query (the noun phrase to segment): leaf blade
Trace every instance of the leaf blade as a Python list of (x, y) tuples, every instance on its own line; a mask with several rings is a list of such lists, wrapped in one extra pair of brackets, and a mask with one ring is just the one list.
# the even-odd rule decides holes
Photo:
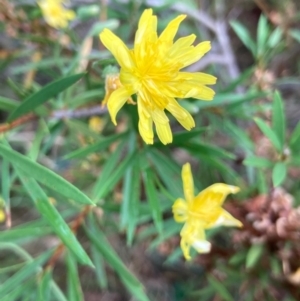
[(11, 122), (21, 116), (32, 111), (39, 106), (66, 89), (72, 85), (77, 81), (84, 76), (84, 72), (66, 77), (50, 83), (41, 89), (37, 92), (27, 98), (13, 111), (12, 111), (7, 120), (7, 122)]
[(38, 181), (52, 189), (55, 188), (60, 194), (77, 202), (83, 204), (88, 204), (93, 205), (94, 203), (82, 192), (76, 187), (57, 174), (43, 166), (31, 160), (27, 157), (19, 153), (0, 144), (0, 155), (5, 158), (26, 173), (30, 170), (30, 175)]

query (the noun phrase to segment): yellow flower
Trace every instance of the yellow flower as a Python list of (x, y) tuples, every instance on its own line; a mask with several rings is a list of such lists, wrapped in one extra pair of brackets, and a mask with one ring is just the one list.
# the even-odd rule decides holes
[(182, 198), (177, 199), (172, 207), (175, 221), (181, 223), (185, 223), (181, 231), (181, 246), (184, 256), (187, 260), (191, 260), (190, 253), (190, 246), (194, 247), (198, 253), (207, 253), (210, 251), (211, 245), (205, 238), (205, 229), (212, 228), (218, 226), (234, 226), (241, 227), (242, 223), (221, 207), (226, 197), (230, 193), (237, 193), (240, 188), (221, 183), (217, 183), (210, 186), (201, 192), (196, 196), (194, 196), (194, 187), (190, 164), (186, 163), (182, 169), (183, 191), (184, 189), (185, 200), (181, 199)]
[(116, 59), (121, 67), (120, 74), (120, 81), (122, 85), (110, 95), (107, 105), (113, 123), (116, 124), (116, 115), (131, 95), (136, 93), (139, 118), (139, 131), (146, 144), (153, 144), (153, 121), (159, 138), (163, 144), (172, 143), (172, 134), (168, 118), (163, 110), (169, 111), (180, 123), (185, 129), (189, 130), (195, 126), (192, 116), (183, 108), (179, 105), (175, 98), (187, 98), (191, 97), (204, 100), (212, 100), (215, 92), (205, 85), (215, 84), (216, 78), (210, 75), (198, 72), (194, 73), (180, 72), (181, 69), (199, 60), (211, 47), (209, 42), (202, 42), (195, 46), (192, 45), (196, 38), (194, 34), (181, 38), (174, 42), (173, 41), (181, 21), (187, 16), (181, 15), (172, 20), (158, 37), (157, 32), (157, 17), (152, 14), (152, 9), (146, 9), (141, 16), (135, 37), (133, 49), (128, 49), (121, 39), (107, 29), (100, 34), (100, 38), (105, 47), (109, 49)]
[(6, 217), (5, 214), (4, 210), (0, 209), (0, 223), (4, 222)]
[(40, 0), (42, 1), (37, 1), (38, 4), (41, 9), (46, 22), (51, 26), (58, 29), (67, 27), (68, 23), (68, 21), (73, 20), (75, 17), (75, 12), (64, 8), (63, 5), (66, 1), (62, 0)]

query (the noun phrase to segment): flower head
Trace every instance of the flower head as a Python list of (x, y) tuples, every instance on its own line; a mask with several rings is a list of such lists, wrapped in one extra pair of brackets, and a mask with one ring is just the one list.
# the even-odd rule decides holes
[(75, 12), (71, 10), (65, 9), (63, 5), (66, 1), (62, 0), (42, 0), (37, 2), (42, 11), (44, 17), (47, 23), (51, 26), (58, 29), (67, 27), (69, 21), (75, 18)]
[(211, 245), (205, 238), (205, 229), (223, 225), (224, 226), (234, 226), (241, 227), (242, 223), (221, 207), (226, 197), (230, 193), (237, 193), (240, 188), (221, 183), (213, 184), (201, 192), (196, 196), (194, 196), (194, 191), (193, 178), (191, 172), (190, 164), (186, 163), (182, 169), (183, 191), (184, 189), (185, 200), (180, 198), (176, 200), (172, 208), (175, 221), (181, 223), (185, 223), (181, 231), (181, 246), (184, 256), (187, 260), (191, 259), (190, 254), (190, 246), (194, 247), (198, 253), (207, 253), (210, 251)]
[(180, 106), (175, 98), (187, 98), (191, 97), (204, 100), (212, 100), (215, 92), (205, 85), (215, 84), (216, 78), (210, 75), (198, 72), (194, 73), (183, 72), (179, 70), (197, 61), (211, 48), (210, 42), (202, 42), (195, 46), (192, 45), (196, 38), (194, 34), (181, 38), (174, 42), (174, 38), (180, 24), (186, 15), (181, 15), (172, 20), (160, 35), (157, 34), (157, 17), (152, 14), (152, 9), (146, 9), (140, 19), (135, 37), (133, 49), (128, 49), (121, 39), (114, 35), (110, 30), (106, 29), (100, 34), (100, 38), (105, 47), (109, 49), (116, 59), (121, 67), (120, 74), (120, 81), (122, 85), (111, 94), (107, 102), (108, 109), (114, 124), (116, 124), (116, 115), (120, 109), (133, 94), (137, 94), (137, 103), (139, 118), (139, 131), (144, 141), (148, 144), (153, 144), (153, 121), (159, 138), (164, 144), (172, 143), (172, 134), (168, 118), (165, 114), (165, 110), (169, 111), (181, 124), (185, 129), (189, 130), (195, 126), (193, 118), (185, 109)]

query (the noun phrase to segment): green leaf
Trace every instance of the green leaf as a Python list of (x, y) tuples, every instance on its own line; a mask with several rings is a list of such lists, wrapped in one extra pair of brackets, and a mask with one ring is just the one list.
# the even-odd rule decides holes
[(250, 248), (247, 254), (246, 259), (246, 269), (250, 269), (254, 267), (255, 266), (262, 255), (263, 254), (264, 246), (263, 244), (253, 244)]
[(27, 157), (19, 153), (0, 144), (0, 155), (9, 161), (15, 166), (19, 168), (41, 183), (47, 186), (52, 189), (54, 189), (59, 193), (64, 196), (77, 202), (83, 204), (93, 204), (92, 200), (91, 200), (83, 193), (76, 187), (67, 181), (57, 174), (43, 166), (31, 160)]
[(52, 269), (45, 269), (42, 275), (41, 274), (41, 278), (38, 279), (39, 283), (38, 284), (38, 291), (39, 297), (38, 301), (48, 301), (50, 300), (51, 292), (51, 287), (52, 273)]
[(97, 200), (99, 199), (99, 195), (98, 191), (102, 189), (101, 188), (103, 184), (116, 168), (116, 167), (119, 161), (120, 163), (120, 158), (122, 154), (123, 153), (127, 143), (128, 142), (124, 140), (119, 143), (118, 146), (114, 152), (113, 152), (102, 166), (102, 168), (101, 172), (92, 189), (92, 196), (93, 200)]
[(185, 142), (187, 143), (177, 144), (183, 148), (198, 154), (200, 157), (201, 155), (219, 158), (223, 158), (234, 159), (236, 158), (235, 155), (220, 148), (213, 145), (211, 145), (203, 143), (197, 142), (199, 143), (191, 142)]
[(290, 30), (288, 32), (290, 35), (291, 36), (297, 41), (300, 43), (300, 30), (294, 29)]
[(266, 47), (267, 39), (269, 36), (269, 28), (267, 18), (262, 14), (261, 14), (258, 25), (257, 32), (257, 57), (261, 57), (266, 51), (267, 50)]
[(256, 92), (250, 91), (250, 92), (246, 94), (228, 93), (217, 94), (214, 98), (213, 101), (204, 101), (195, 103), (195, 104), (199, 109), (203, 109), (228, 105), (236, 105), (245, 102), (251, 101), (261, 97), (263, 97), (267, 95), (267, 93), (263, 92)]
[(283, 148), (283, 145), (280, 143), (279, 139), (275, 133), (262, 119), (258, 118), (254, 118), (254, 120), (259, 128), (268, 139), (270, 139), (270, 140), (273, 145), (277, 150), (277, 151), (281, 152)]
[(81, 283), (79, 278), (78, 271), (77, 263), (73, 257), (73, 254), (68, 254), (68, 256), (66, 256), (67, 270), (67, 280), (68, 288), (67, 286), (68, 294), (68, 300), (77, 301), (83, 301), (83, 294), (81, 286)]
[(276, 27), (274, 31), (271, 34), (269, 38), (267, 43), (270, 48), (275, 48), (279, 43), (282, 37), (283, 33), (282, 29), (280, 27)]
[(110, 190), (112, 190), (124, 174), (127, 168), (133, 163), (136, 158), (136, 154), (132, 153), (122, 160), (122, 161), (112, 174), (107, 178), (103, 178), (102, 184), (99, 188), (96, 193), (96, 198), (97, 200), (103, 198), (108, 194)]
[(127, 245), (131, 245), (133, 240), (136, 227), (139, 215), (139, 210), (140, 190), (141, 192), (140, 183), (140, 170), (139, 165), (137, 160), (133, 165), (128, 168), (124, 177), (123, 192), (123, 198), (121, 208), (121, 225), (120, 223), (121, 229), (126, 227), (127, 239)]
[(45, 193), (34, 179), (29, 177), (20, 170), (17, 170), (19, 176), (25, 188), (32, 199), (36, 207), (39, 212), (47, 221), (53, 230), (58, 236), (62, 241), (67, 248), (74, 254), (80, 263), (88, 265), (94, 268), (93, 264), (83, 248), (72, 231), (66, 223), (55, 207), (50, 203), (46, 194)]
[(37, 92), (30, 96), (21, 103), (8, 117), (7, 122), (10, 122), (19, 117), (27, 113), (32, 112), (36, 108), (47, 101), (66, 89), (72, 85), (77, 81), (84, 76), (84, 72), (80, 74), (72, 75), (58, 80), (47, 85)]
[(159, 176), (167, 188), (170, 193), (175, 199), (182, 194), (181, 168), (172, 160), (170, 156), (166, 156), (157, 150), (158, 149), (150, 148), (147, 154), (150, 158)]
[(231, 136), (235, 139), (235, 143), (246, 150), (246, 151), (250, 150), (254, 150), (254, 146), (253, 142), (248, 136), (248, 135), (245, 130), (240, 127), (229, 120), (230, 119), (225, 118), (225, 119), (219, 121), (223, 123), (222, 124), (224, 128), (224, 132)]
[(283, 103), (280, 93), (276, 91), (274, 96), (273, 107), (272, 124), (272, 128), (277, 136), (281, 146), (281, 149), (283, 149), (285, 141), (285, 134), (286, 128), (285, 113)]
[(278, 186), (285, 180), (287, 172), (287, 167), (285, 163), (281, 162), (277, 162), (274, 167), (272, 173), (272, 179), (274, 187), (276, 187)]
[(208, 281), (211, 286), (214, 287), (215, 290), (219, 296), (223, 298), (223, 300), (228, 301), (234, 301), (234, 300), (227, 289), (225, 285), (223, 285), (220, 281), (216, 279), (212, 276), (208, 275), (207, 278)]
[(53, 252), (54, 251), (47, 251), (32, 261), (28, 263), (21, 269), (7, 280), (3, 283), (0, 286), (0, 296), (3, 297), (7, 294), (11, 292), (22, 283), (25, 281), (34, 274), (36, 274), (41, 266), (42, 265), (48, 260)]
[(64, 155), (64, 159), (70, 159), (86, 157), (90, 154), (97, 152), (99, 152), (105, 149), (118, 139), (125, 138), (123, 137), (129, 134), (126, 132), (124, 133), (116, 134), (102, 139), (98, 142), (86, 147), (77, 150), (70, 153), (65, 156)]
[(157, 189), (155, 188), (153, 171), (149, 169), (148, 168), (144, 174), (144, 183), (146, 190), (147, 199), (150, 205), (150, 206), (152, 213), (153, 219), (159, 233), (162, 234), (163, 226), (162, 217), (162, 213), (157, 193)]
[(106, 290), (107, 290), (108, 286), (108, 282), (105, 267), (105, 263), (102, 256), (97, 250), (93, 244), (91, 247), (91, 257), (93, 262), (95, 266), (95, 271), (97, 279), (98, 284), (101, 289)]
[(271, 168), (273, 166), (273, 162), (265, 158), (254, 156), (249, 156), (251, 157), (247, 157), (244, 161), (243, 159), (243, 164), (249, 166), (251, 166), (259, 168)]
[(84, 227), (87, 235), (97, 250), (101, 253), (107, 264), (111, 266), (119, 276), (126, 287), (135, 297), (138, 301), (150, 301), (144, 292), (144, 288), (138, 279), (129, 271), (115, 251), (111, 246), (101, 230), (97, 227), (95, 221), (91, 217), (89, 227)]
[(255, 43), (252, 39), (250, 35), (250, 33), (247, 28), (240, 23), (236, 21), (230, 21), (230, 24), (233, 29), (245, 46), (245, 47), (249, 49), (254, 57), (255, 57), (256, 53), (256, 47)]
[(18, 107), (19, 103), (15, 100), (10, 99), (5, 97), (0, 96), (0, 109), (8, 112), (12, 111)]
[(103, 30), (103, 29), (107, 28), (111, 30), (114, 30), (119, 27), (120, 21), (117, 19), (108, 19), (110, 20), (102, 21), (101, 21), (94, 23), (92, 27), (89, 31), (87, 35), (87, 37), (94, 36), (98, 36)]
[(290, 138), (289, 145), (293, 152), (298, 152), (300, 149), (300, 122), (298, 122), (298, 123), (292, 134)]

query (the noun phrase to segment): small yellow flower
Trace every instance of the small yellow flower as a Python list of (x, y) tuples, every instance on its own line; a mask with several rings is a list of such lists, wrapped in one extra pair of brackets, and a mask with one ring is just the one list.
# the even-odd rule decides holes
[(41, 9), (46, 22), (51, 26), (58, 29), (67, 27), (69, 21), (74, 19), (76, 15), (75, 16), (75, 12), (71, 10), (65, 9), (63, 5), (66, 1), (62, 0), (40, 0), (42, 1), (37, 1), (38, 4)]
[(211, 47), (208, 41), (200, 43), (196, 46), (192, 45), (196, 38), (194, 34), (173, 41), (181, 22), (187, 16), (181, 15), (172, 20), (158, 37), (157, 32), (157, 17), (152, 14), (152, 9), (146, 9), (141, 16), (135, 38), (133, 49), (128, 49), (121, 39), (106, 28), (100, 35), (100, 39), (105, 46), (114, 56), (121, 67), (120, 74), (120, 81), (122, 85), (111, 94), (107, 102), (108, 109), (113, 123), (116, 124), (116, 115), (120, 109), (133, 94), (137, 94), (137, 102), (139, 118), (139, 131), (144, 141), (148, 144), (153, 144), (153, 121), (159, 138), (163, 144), (172, 143), (172, 134), (168, 118), (163, 110), (169, 111), (181, 124), (185, 129), (189, 130), (195, 126), (194, 120), (187, 110), (181, 107), (175, 98), (187, 98), (191, 97), (204, 100), (212, 100), (215, 92), (206, 86), (215, 84), (216, 78), (210, 75), (198, 72), (194, 73), (180, 72), (181, 69), (199, 60)]
[(4, 222), (6, 217), (4, 210), (0, 209), (0, 223)]
[(103, 118), (102, 120), (101, 118), (97, 116), (94, 116), (89, 119), (89, 128), (94, 132), (99, 134), (102, 130), (104, 126)]
[(217, 183), (210, 186), (201, 192), (196, 196), (194, 196), (194, 187), (190, 164), (186, 163), (182, 169), (183, 191), (184, 189), (185, 200), (180, 198), (176, 200), (172, 208), (175, 221), (181, 223), (185, 223), (181, 231), (181, 246), (184, 256), (187, 260), (191, 260), (190, 253), (190, 246), (194, 247), (198, 253), (207, 253), (210, 251), (211, 245), (205, 238), (205, 229), (212, 228), (218, 226), (234, 226), (241, 227), (242, 223), (221, 207), (226, 197), (230, 193), (237, 193), (240, 188), (221, 183)]

